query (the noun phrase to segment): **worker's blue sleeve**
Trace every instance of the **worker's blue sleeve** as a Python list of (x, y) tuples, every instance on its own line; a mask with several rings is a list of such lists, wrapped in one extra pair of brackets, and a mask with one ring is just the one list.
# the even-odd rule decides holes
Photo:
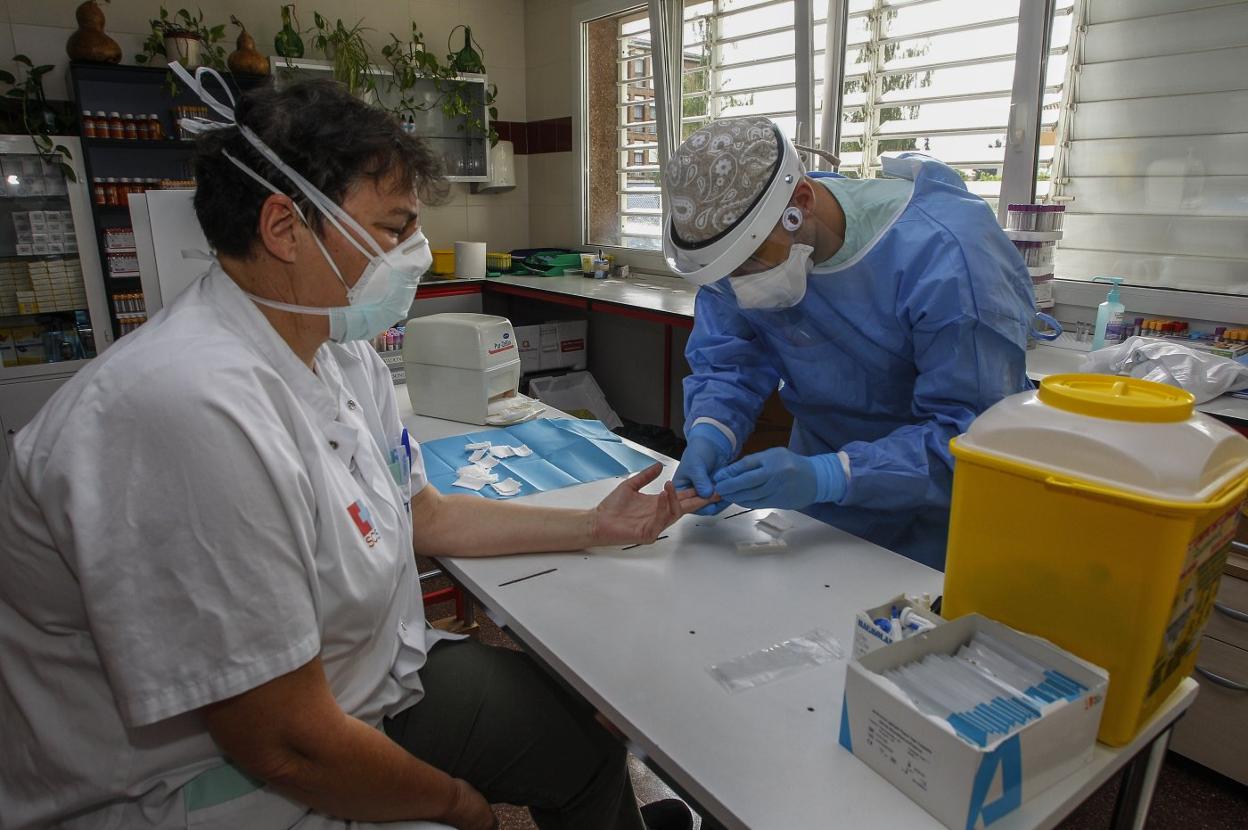
[[(1003, 397), (1029, 387), (1025, 372), (1025, 334), (1033, 309), (1021, 306), (1020, 293), (1002, 290), (1002, 286), (1022, 278), (1012, 271), (1022, 265), (1011, 257), (983, 255), (954, 242), (936, 254), (920, 276), (903, 285), (896, 312), (910, 328), (916, 370), (912, 406), (915, 423), (903, 426), (882, 438), (868, 442), (851, 442), (840, 447), (849, 460), (849, 484), (839, 504), (882, 510), (950, 506), (953, 462), (949, 441), (965, 431), (977, 415)], [(999, 243), (995, 239), (984, 242), (988, 247)]]
[(742, 444), (751, 434), (764, 403), (778, 387), (779, 375), (753, 330), (731, 301), (713, 291), (699, 290), (695, 302), (695, 324), (686, 347), (686, 357), (692, 372), (684, 381), (685, 425), (686, 435), (698, 418), (708, 418), (729, 429), (735, 437), (734, 452), (739, 452)]

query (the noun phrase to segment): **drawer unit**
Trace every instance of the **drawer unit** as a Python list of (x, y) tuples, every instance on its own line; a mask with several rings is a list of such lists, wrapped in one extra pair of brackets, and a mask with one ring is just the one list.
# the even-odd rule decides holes
[(1227, 574), (1222, 578), (1214, 608), (1204, 633), (1210, 637), (1241, 649), (1248, 650), (1248, 580), (1240, 579)]
[(1207, 635), (1202, 638), (1197, 670), (1193, 675), (1200, 685), (1199, 694), (1187, 714), (1175, 727), (1171, 749), (1195, 761), (1242, 783), (1248, 784), (1248, 755), (1244, 752), (1248, 743), (1248, 652)]

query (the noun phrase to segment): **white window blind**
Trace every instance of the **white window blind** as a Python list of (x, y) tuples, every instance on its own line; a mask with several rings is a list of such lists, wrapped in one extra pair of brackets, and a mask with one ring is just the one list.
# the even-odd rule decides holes
[(660, 247), (661, 210), (655, 88), (651, 32), (645, 6), (618, 17), (617, 81), (619, 117), (618, 196), (619, 235), (610, 243), (627, 247), (656, 250)]
[[(682, 65), (681, 136), (686, 137), (711, 119), (743, 115), (764, 115), (775, 119), (787, 135), (793, 135), (796, 125), (796, 95), (794, 49), (794, 0), (685, 0)], [(662, 216), (651, 32), (645, 7), (618, 16), (617, 89), (619, 135), (618, 196), (619, 235), (617, 244), (630, 248), (659, 249)]]
[(1054, 196), (1067, 202), (1066, 231), (1055, 262), (1059, 278), (1088, 279), (1095, 275), (1122, 276), (1129, 284), (1248, 295), (1248, 3), (1202, 0), (1084, 0), (1086, 32), (1075, 44), (1078, 66), (1071, 98), (1074, 104), (1064, 115), (1061, 138), (1070, 143), (1055, 162)]
[[(987, 199), (995, 211), (1000, 185), (1018, 39), (1019, 0), (850, 0), (847, 26), (840, 151), (843, 174), (867, 177), (879, 175), (879, 153), (919, 149), (959, 169), (969, 189)], [(1039, 178), (1047, 179), (1047, 169), (1053, 155), (1073, 0), (1058, 0), (1043, 96), (1039, 154)], [(815, 45), (824, 42), (827, 0), (815, 0)], [(823, 51), (815, 56), (815, 104), (822, 105)]]
[(684, 0), (682, 137), (686, 137), (709, 120), (731, 116), (760, 115), (773, 118), (787, 136), (795, 137), (797, 105), (794, 28), (795, 3), (791, 0)]

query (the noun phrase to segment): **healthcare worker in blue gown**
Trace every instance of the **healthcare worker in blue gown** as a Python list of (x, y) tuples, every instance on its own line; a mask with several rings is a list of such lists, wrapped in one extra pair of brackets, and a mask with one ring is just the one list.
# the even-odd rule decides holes
[[(676, 487), (693, 486), (703, 498), (714, 492), (721, 498), (707, 513), (728, 507), (795, 509), (938, 569), (944, 567), (953, 467), (949, 444), (977, 415), (1006, 395), (1030, 388), (1025, 372), (1026, 337), (1035, 313), (1029, 272), (983, 199), (969, 193), (955, 170), (918, 154), (883, 160), (884, 179), (852, 179), (829, 173), (807, 174), (794, 146), (764, 117), (721, 119), (698, 130), (679, 147), (664, 171), (663, 194), (669, 209), (662, 240), (670, 268), (700, 287), (686, 353), (692, 372), (684, 384), (687, 447), (675, 476)], [(737, 458), (767, 398), (775, 391), (795, 419), (789, 445)]]

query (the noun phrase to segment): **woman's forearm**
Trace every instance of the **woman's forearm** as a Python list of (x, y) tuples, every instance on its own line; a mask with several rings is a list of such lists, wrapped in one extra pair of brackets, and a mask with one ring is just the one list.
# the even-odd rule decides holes
[(415, 553), (426, 556), (489, 556), (505, 554), (580, 550), (594, 544), (594, 511), (540, 507), (464, 496), (444, 496), (427, 487), (412, 500)]

